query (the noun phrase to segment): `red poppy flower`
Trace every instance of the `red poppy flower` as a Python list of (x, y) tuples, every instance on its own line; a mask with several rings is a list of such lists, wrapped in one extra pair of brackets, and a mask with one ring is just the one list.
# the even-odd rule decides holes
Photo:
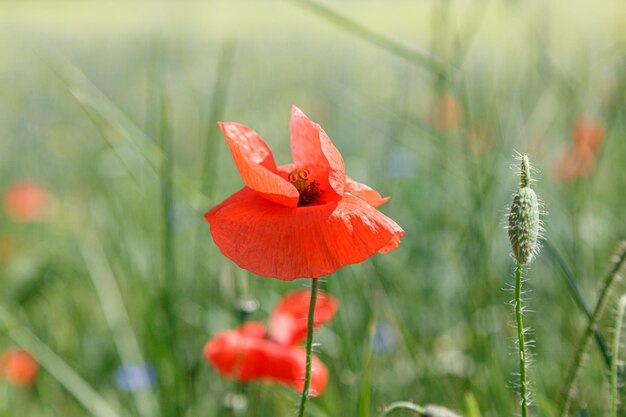
[[(258, 322), (251, 322), (234, 330), (220, 332), (205, 346), (204, 353), (205, 359), (214, 365), (223, 375), (245, 382), (253, 380), (267, 380), (287, 385), (298, 391), (302, 391), (305, 374), (306, 351), (300, 347), (281, 345), (270, 339), (265, 339), (265, 329), (263, 324)], [(312, 361), (312, 367), (311, 392), (315, 395), (319, 395), (324, 391), (328, 377), (328, 372), (326, 368), (317, 357), (313, 356)]]
[(256, 274), (286, 280), (301, 278), (315, 278), (328, 275), (345, 265), (361, 262), (378, 252), (386, 253), (396, 248), (404, 232), (395, 222), (374, 208), (388, 200), (374, 190), (347, 177), (342, 156), (319, 125), (309, 120), (300, 109), (293, 106), (290, 125), (293, 164), (277, 166), (271, 150), (259, 135), (247, 127), (237, 123), (219, 123), (245, 187), (205, 214), (205, 218), (209, 222), (213, 239), (224, 255), (232, 260), (239, 266)]
[[(306, 319), (301, 323), (302, 312), (306, 310), (310, 296), (310, 291), (300, 290), (287, 294), (272, 313), (270, 320), (271, 330), (268, 336), (263, 322), (249, 322), (234, 330), (222, 331), (207, 343), (204, 349), (204, 356), (207, 361), (214, 365), (221, 374), (245, 382), (253, 380), (266, 380), (284, 384), (298, 391), (302, 390), (304, 381), (306, 358), (306, 351), (301, 347), (295, 345), (302, 340), (302, 329), (306, 330)], [(319, 327), (330, 320), (338, 308), (338, 302), (330, 295), (320, 291), (314, 315), (314, 327)], [(327, 384), (328, 372), (325, 365), (313, 355), (311, 389), (312, 396), (322, 394)], [(307, 303), (299, 307), (298, 303)]]
[(581, 152), (589, 151), (593, 153), (597, 152), (604, 141), (605, 133), (604, 127), (600, 121), (588, 115), (582, 115), (573, 123), (571, 134), (572, 139), (575, 149)]
[(30, 181), (19, 181), (10, 186), (6, 191), (4, 195), (4, 205), (6, 213), (14, 220), (19, 221), (35, 221), (42, 220), (45, 216), (49, 207), (51, 198), (50, 193), (46, 190), (38, 185)]
[(0, 358), (0, 374), (13, 384), (22, 387), (26, 387), (32, 385), (37, 375), (39, 366), (36, 360), (26, 351), (18, 349), (9, 349), (4, 352)]
[[(304, 290), (297, 290), (289, 293), (285, 296), (271, 314), (269, 322), (270, 326), (270, 337), (277, 342), (284, 345), (296, 345), (303, 341), (306, 337), (307, 331), (307, 324), (308, 308), (310, 300), (311, 292)], [(317, 298), (314, 316), (314, 327), (316, 328), (328, 322), (334, 315), (338, 307), (338, 302), (331, 296), (320, 291)]]
[(555, 175), (557, 180), (564, 183), (576, 181), (589, 175), (593, 170), (595, 166), (595, 155), (590, 149), (586, 148), (575, 149), (563, 153), (557, 158), (555, 166), (556, 170)]

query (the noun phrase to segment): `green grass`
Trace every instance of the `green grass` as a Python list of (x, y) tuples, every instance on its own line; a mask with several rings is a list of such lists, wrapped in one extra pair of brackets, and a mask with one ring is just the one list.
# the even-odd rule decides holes
[[(380, 209), (404, 227), (406, 234), (398, 250), (340, 270), (320, 284), (342, 303), (337, 316), (316, 335), (316, 353), (331, 370), (328, 391), (307, 405), (311, 416), (376, 416), (385, 404), (400, 401), (442, 404), (465, 415), (502, 416), (518, 412), (519, 400), (511, 385), (516, 379), (513, 312), (509, 305), (514, 267), (504, 226), (506, 207), (517, 183), (512, 156), (517, 151), (529, 154), (538, 170), (534, 187), (546, 204), (545, 228), (550, 250), (543, 250), (527, 272), (525, 325), (532, 327), (534, 364), (528, 369), (535, 400), (530, 415), (555, 416), (566, 372), (589, 320), (577, 302), (593, 311), (599, 286), (617, 242), (625, 238), (626, 130), (624, 107), (626, 96), (624, 6), (613, 1), (534, 3), (498, 0), (470, 6), (449, 2), (372, 2), (324, 3), (366, 29), (409, 51), (424, 51), (453, 68), (445, 79), (384, 43), (378, 43), (345, 25), (290, 2), (127, 3), (5, 2), (0, 7), (0, 190), (22, 177), (36, 179), (55, 195), (50, 219), (40, 224), (16, 223), (0, 212), (0, 234), (14, 240), (13, 256), (0, 263), (0, 348), (21, 344), (34, 353), (44, 368), (32, 389), (18, 389), (0, 380), (0, 416), (232, 416), (292, 416), (299, 396), (288, 389), (258, 382), (243, 387), (223, 378), (201, 358), (202, 347), (211, 336), (238, 323), (237, 299), (246, 296), (258, 298), (261, 307), (251, 319), (264, 320), (282, 294), (309, 282), (285, 282), (254, 276), (235, 267), (215, 246), (201, 214), (242, 186), (215, 121), (237, 121), (252, 127), (266, 139), (280, 164), (289, 162), (288, 113), (293, 103), (323, 126), (345, 158), (347, 174), (393, 198)], [(597, 114), (608, 132), (591, 176), (563, 185), (554, 177), (555, 157), (569, 146), (571, 123), (581, 113)], [(595, 341), (577, 382), (581, 396), (572, 408), (588, 407), (589, 415), (608, 415), (610, 403), (607, 365)], [(159, 378), (154, 390), (131, 395), (116, 388), (113, 375), (120, 363), (141, 360), (154, 364)], [(424, 119), (426, 103), (443, 90), (455, 95), (463, 108), (463, 119), (455, 129), (444, 132)], [(467, 145), (466, 134), (476, 122), (489, 127), (494, 146), (478, 156)], [(390, 353), (371, 350), (373, 324), (389, 323), (397, 341)], [(243, 392), (249, 407), (239, 415), (223, 406), (226, 394)], [(616, 300), (612, 299), (598, 329), (609, 343)], [(570, 285), (576, 285), (583, 300), (573, 299)], [(624, 289), (618, 282), (613, 293), (620, 296)]]

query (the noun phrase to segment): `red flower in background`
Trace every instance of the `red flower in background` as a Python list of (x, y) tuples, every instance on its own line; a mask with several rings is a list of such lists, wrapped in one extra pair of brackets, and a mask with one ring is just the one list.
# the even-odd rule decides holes
[(560, 155), (556, 161), (556, 178), (560, 181), (566, 183), (576, 181), (589, 175), (593, 170), (595, 166), (595, 156), (590, 150), (584, 151), (571, 150)]
[(599, 149), (604, 141), (605, 133), (604, 126), (600, 121), (589, 115), (582, 115), (574, 123), (572, 127), (571, 137), (573, 142), (574, 148), (577, 152), (583, 153), (589, 151), (592, 153), (596, 153)]
[(596, 162), (596, 154), (602, 145), (605, 135), (604, 127), (600, 121), (588, 115), (584, 115), (577, 118), (572, 126), (571, 135), (572, 147), (568, 151), (561, 154), (556, 161), (556, 179), (562, 182), (574, 182), (591, 174), (595, 168)]
[(330, 274), (343, 266), (363, 261), (378, 252), (385, 253), (397, 248), (404, 231), (392, 220), (373, 208), (389, 200), (372, 189), (346, 176), (343, 158), (321, 127), (308, 119), (300, 109), (293, 106), (290, 125), (293, 164), (277, 166), (271, 151), (261, 137), (249, 128), (237, 123), (219, 123), (245, 187), (205, 214), (205, 218), (209, 222), (213, 239), (224, 255), (232, 260), (240, 267), (260, 275), (286, 280), (301, 278), (316, 278)]
[[(308, 308), (310, 300), (310, 291), (294, 291), (287, 294), (281, 301), (272, 313), (269, 320), (270, 330), (270, 338), (283, 345), (296, 345), (303, 341), (306, 337), (307, 331), (307, 322)], [(319, 293), (317, 300), (314, 318), (314, 327), (316, 328), (331, 320), (338, 308), (338, 302), (334, 298), (329, 296), (324, 293)]]
[(4, 196), (4, 204), (5, 210), (9, 217), (16, 221), (35, 221), (42, 220), (46, 215), (50, 205), (51, 197), (49, 192), (35, 183), (30, 181), (25, 180), (14, 183), (6, 190)]
[(0, 375), (2, 376), (15, 385), (22, 387), (26, 387), (32, 385), (37, 375), (39, 366), (36, 360), (26, 351), (18, 349), (9, 349), (4, 352), (0, 358)]
[[(296, 307), (295, 303), (309, 300), (310, 291), (303, 290), (293, 292), (287, 295), (272, 314), (271, 324), (272, 328), (268, 337), (264, 323), (250, 322), (235, 329), (220, 332), (205, 345), (204, 356), (222, 375), (244, 382), (255, 380), (267, 380), (287, 385), (298, 391), (303, 389), (306, 359), (306, 351), (296, 344), (302, 340), (301, 308)], [(330, 320), (336, 311), (338, 304), (334, 298), (325, 293), (319, 293), (314, 318), (315, 328)], [(311, 395), (322, 395), (327, 383), (328, 372), (325, 366), (317, 357), (312, 357)], [(284, 328), (273, 329), (275, 325), (285, 324)], [(303, 326), (306, 332), (306, 321)], [(277, 316), (281, 320), (275, 322)]]
[(422, 114), (426, 123), (444, 133), (450, 133), (459, 127), (463, 120), (463, 109), (462, 105), (452, 92), (447, 92), (426, 98), (422, 105)]

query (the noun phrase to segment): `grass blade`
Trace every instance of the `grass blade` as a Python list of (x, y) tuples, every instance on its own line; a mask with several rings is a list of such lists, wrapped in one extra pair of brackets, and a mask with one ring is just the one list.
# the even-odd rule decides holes
[[(95, 289), (119, 355), (123, 364), (141, 364), (145, 363), (136, 337), (132, 329), (129, 317), (113, 272), (107, 260), (102, 247), (97, 238), (93, 234), (88, 238), (81, 239), (79, 245), (82, 256)], [(133, 395), (140, 415), (146, 417), (160, 416), (156, 399), (151, 391), (139, 390), (133, 390)], [(82, 235), (77, 232), (77, 236)]]
[(442, 78), (447, 78), (448, 74), (451, 70), (457, 69), (424, 51), (412, 49), (388, 37), (373, 31), (367, 27), (323, 5), (311, 0), (287, 0), (292, 3), (317, 15), (323, 19), (348, 32), (364, 40), (419, 66), (427, 69)]
[[(547, 240), (544, 244), (549, 256), (553, 258), (563, 273), (567, 288), (575, 302), (582, 312), (586, 315), (588, 320), (591, 320), (592, 316), (592, 312), (586, 304), (576, 282), (573, 273), (559, 253)], [(607, 368), (609, 368), (611, 364), (611, 355), (609, 347), (600, 329), (595, 327), (594, 332), (594, 336), (605, 361)]]
[(626, 295), (622, 295), (619, 300), (615, 326), (612, 354), (612, 358), (613, 358), (611, 367), (610, 378), (611, 417), (617, 417), (618, 405), (618, 363), (621, 332), (623, 324), (624, 314), (626, 310)]
[[(94, 417), (118, 417), (122, 414), (117, 411), (99, 394), (73, 369), (41, 340), (13, 317), (2, 307), (0, 307), (0, 319), (3, 323), (8, 335), (16, 344), (34, 354), (40, 364), (44, 368)], [(123, 415), (131, 415), (125, 411)]]

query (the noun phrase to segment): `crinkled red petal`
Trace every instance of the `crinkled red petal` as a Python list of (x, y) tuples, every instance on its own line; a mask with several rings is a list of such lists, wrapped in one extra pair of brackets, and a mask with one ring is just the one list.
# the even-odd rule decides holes
[[(306, 351), (299, 347), (281, 345), (271, 340), (244, 334), (240, 329), (232, 331), (224, 331), (219, 333), (207, 343), (204, 349), (204, 357), (209, 362), (222, 374), (242, 382), (248, 382), (254, 380), (266, 380), (287, 385), (298, 391), (302, 390), (304, 381), (306, 358)], [(328, 378), (328, 372), (325, 366), (317, 357), (313, 356), (312, 364), (311, 395), (320, 395), (325, 389)]]
[(291, 147), (293, 160), (296, 166), (308, 169), (310, 178), (318, 182), (324, 193), (322, 197), (323, 202), (337, 201), (344, 193), (346, 179), (344, 161), (340, 153), (320, 126), (312, 121), (298, 108), (293, 105), (290, 123)]
[(404, 233), (403, 229), (392, 220), (359, 198), (347, 194), (338, 202), (320, 205), (292, 208), (280, 206), (242, 189), (205, 215), (210, 224), (213, 239), (224, 255), (241, 267), (259, 275), (286, 280), (301, 278), (315, 278), (328, 275), (345, 265), (361, 262), (380, 251), (387, 252), (396, 248)]
[(391, 197), (382, 197), (378, 192), (366, 185), (358, 182), (349, 177), (346, 177), (346, 184), (345, 191), (360, 198), (365, 201), (372, 206), (375, 207), (379, 206), (387, 202)]
[(284, 179), (277, 172), (277, 168), (271, 150), (259, 135), (251, 129), (238, 123), (226, 123), (220, 122), (219, 125), (222, 130), (234, 161), (242, 179), (247, 187), (255, 191), (267, 199), (287, 207), (296, 207), (299, 199), (299, 193), (293, 185)]
[[(308, 309), (310, 301), (311, 292), (308, 290), (297, 290), (289, 293), (284, 296), (279, 304), (271, 314), (269, 323), (270, 329), (270, 338), (279, 343), (285, 345), (297, 345), (306, 338), (307, 328)], [(338, 302), (335, 298), (328, 294), (320, 291), (317, 297), (314, 318), (314, 327), (316, 328), (330, 321), (337, 311), (338, 306)]]

